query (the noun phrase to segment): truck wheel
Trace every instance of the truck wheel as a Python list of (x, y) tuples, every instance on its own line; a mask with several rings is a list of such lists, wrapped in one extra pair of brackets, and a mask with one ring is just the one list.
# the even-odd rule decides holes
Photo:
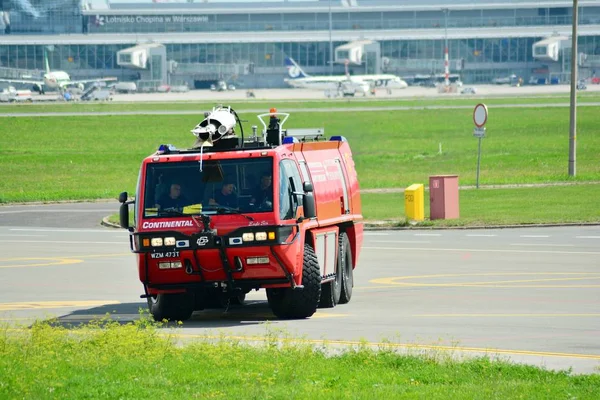
[(268, 301), (273, 313), (278, 317), (284, 319), (295, 319), (308, 318), (314, 314), (318, 306), (321, 295), (321, 275), (316, 255), (313, 248), (309, 244), (305, 244), (304, 249), (303, 263), (302, 284), (304, 288), (300, 290), (294, 290), (291, 288), (285, 288), (267, 289), (267, 295)]
[(148, 307), (155, 321), (161, 321), (165, 319), (171, 321), (178, 320), (183, 321), (190, 318), (194, 310), (194, 302), (193, 295), (186, 293), (178, 293), (176, 294), (160, 294), (148, 298)]
[(346, 304), (351, 300), (353, 287), (353, 266), (351, 248), (347, 235), (344, 233), (340, 233), (339, 238), (340, 255), (342, 276), (341, 293), (339, 304)]
[(340, 301), (341, 295), (343, 274), (342, 271), (342, 253), (343, 249), (340, 241), (338, 248), (338, 254), (335, 273), (335, 277), (332, 281), (322, 284), (321, 295), (319, 307), (322, 308), (332, 308), (336, 306)]

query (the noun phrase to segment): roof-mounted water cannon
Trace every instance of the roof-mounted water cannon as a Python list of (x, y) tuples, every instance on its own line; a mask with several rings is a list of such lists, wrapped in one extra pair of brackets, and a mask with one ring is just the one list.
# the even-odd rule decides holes
[(210, 112), (205, 114), (205, 119), (194, 127), (191, 132), (198, 138), (193, 146), (195, 148), (209, 146), (213, 146), (214, 142), (220, 139), (233, 138), (237, 139), (234, 133), (235, 126), (238, 121), (237, 114), (229, 107), (217, 106)]

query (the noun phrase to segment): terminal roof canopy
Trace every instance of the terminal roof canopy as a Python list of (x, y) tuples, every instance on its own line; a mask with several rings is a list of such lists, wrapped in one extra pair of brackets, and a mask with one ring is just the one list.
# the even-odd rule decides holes
[[(83, 3), (88, 5), (83, 10), (148, 10), (215, 9), (224, 8), (245, 9), (259, 7), (259, 10), (265, 11), (271, 8), (295, 8), (306, 7), (307, 11), (324, 8), (328, 9), (330, 5), (330, 0), (197, 0), (193, 1), (185, 0), (84, 0)], [(395, 0), (331, 0), (331, 7), (352, 10), (376, 10), (378, 6), (382, 8), (391, 7), (398, 9), (427, 10), (436, 10), (441, 8), (456, 9), (489, 8), (521, 8), (572, 7), (572, 0), (506, 0), (502, 1), (494, 0), (405, 0), (401, 1)], [(579, 0), (579, 6), (598, 4), (593, 0)]]

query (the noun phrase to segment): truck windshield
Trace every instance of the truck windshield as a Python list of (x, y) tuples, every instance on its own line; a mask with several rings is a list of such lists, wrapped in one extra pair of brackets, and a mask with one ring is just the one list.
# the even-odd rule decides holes
[(273, 210), (273, 193), (272, 182), (273, 160), (270, 156), (252, 159), (204, 160), (200, 172), (200, 163), (196, 161), (155, 163), (147, 165), (144, 189), (144, 218), (205, 214), (269, 212)]

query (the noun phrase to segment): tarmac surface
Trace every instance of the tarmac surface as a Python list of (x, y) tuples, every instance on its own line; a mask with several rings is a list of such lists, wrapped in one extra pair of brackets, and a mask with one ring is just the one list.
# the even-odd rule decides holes
[[(356, 274), (352, 303), (331, 309), (320, 309), (308, 320), (284, 321), (275, 319), (268, 307), (264, 291), (249, 293), (245, 307), (200, 311), (176, 330), (173, 337), (184, 342), (217, 337), (234, 337), (241, 341), (260, 342), (270, 329), (295, 338), (300, 342), (333, 348), (358, 345), (389, 348), (412, 354), (427, 352), (442, 353), (458, 358), (480, 355), (561, 370), (571, 369), (575, 373), (600, 373), (600, 314), (598, 308), (600, 301), (600, 226), (572, 226), (478, 230), (435, 230), (367, 231)], [(128, 234), (125, 230), (99, 226), (101, 217), (116, 212), (118, 203), (108, 202), (0, 206), (0, 320), (10, 324), (23, 323), (54, 316), (64, 325), (84, 323), (111, 314), (114, 319), (126, 322), (136, 320), (145, 304), (139, 297), (142, 287), (137, 275), (135, 257), (130, 253)]]
[[(514, 87), (506, 85), (466, 85), (477, 89), (477, 94), (471, 95), (456, 93), (438, 93), (437, 89), (414, 86), (410, 86), (405, 89), (394, 89), (391, 95), (380, 89), (375, 96), (358, 96), (354, 99), (382, 99), (397, 98), (401, 99), (430, 98), (459, 98), (497, 96), (507, 97), (514, 96), (568, 94), (570, 90), (570, 85), (549, 85)], [(200, 101), (217, 102), (223, 100), (247, 100), (246, 90), (240, 89), (234, 91), (218, 92), (212, 92), (208, 90), (195, 90), (185, 93), (152, 93), (118, 94), (113, 95), (113, 101), (133, 102), (154, 101), (167, 101), (171, 100), (184, 101)], [(327, 100), (324, 90), (297, 89), (253, 89), (255, 97), (251, 100), (283, 100), (320, 99)], [(600, 92), (600, 85), (590, 85), (585, 92)]]
[[(264, 100), (295, 101), (300, 100), (329, 100), (342, 99), (341, 97), (327, 98), (325, 90), (301, 89), (293, 88), (251, 89), (256, 97), (248, 98), (246, 89), (240, 88), (234, 91), (226, 91), (194, 90), (184, 93), (148, 93), (116, 94), (112, 95), (112, 102), (164, 102), (179, 101), (216, 103), (221, 101)], [(570, 85), (538, 85), (515, 87), (504, 85), (465, 85), (464, 87), (476, 87), (477, 94), (461, 94), (459, 87), (457, 93), (439, 93), (437, 88), (429, 88), (417, 86), (410, 86), (404, 89), (393, 89), (390, 95), (384, 90), (377, 90), (376, 95), (358, 96), (349, 99), (364, 100), (399, 99), (411, 100), (428, 98), (449, 99), (455, 98), (516, 97), (530, 97), (565, 95), (570, 93)], [(34, 103), (41, 102), (63, 102), (55, 92), (50, 94), (39, 95), (34, 94)], [(600, 85), (589, 85), (587, 89), (578, 93), (585, 93), (600, 92)]]

